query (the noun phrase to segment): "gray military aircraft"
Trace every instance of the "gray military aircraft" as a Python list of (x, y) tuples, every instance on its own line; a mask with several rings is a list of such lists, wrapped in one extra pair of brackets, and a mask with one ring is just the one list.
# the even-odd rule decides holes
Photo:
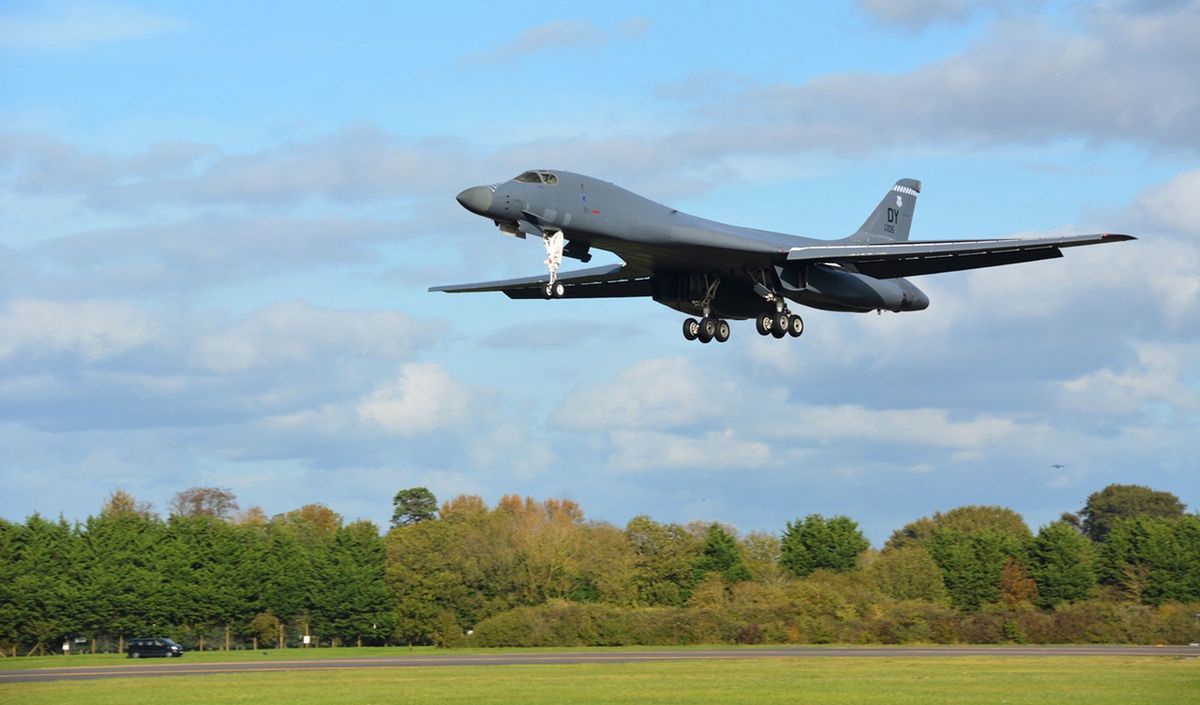
[[(468, 211), (493, 220), (501, 233), (523, 239), (530, 234), (545, 243), (547, 274), (515, 279), (432, 287), (430, 292), (503, 292), (512, 299), (646, 297), (691, 316), (683, 322), (683, 335), (689, 340), (726, 342), (730, 335), (729, 319), (755, 319), (758, 333), (781, 338), (803, 334), (803, 319), (789, 310), (788, 301), (819, 309), (850, 312), (915, 311), (929, 307), (929, 297), (904, 277), (1019, 263), (1061, 257), (1063, 248), (1137, 239), (1129, 235), (1109, 233), (1038, 238), (908, 241), (920, 181), (902, 178), (891, 187), (860, 228), (844, 239), (825, 241), (720, 223), (694, 216), (660, 204), (605, 181), (565, 171), (535, 169), (500, 184), (467, 188), (456, 199)], [(614, 252), (623, 263), (559, 273), (563, 256), (589, 262), (592, 248)]]

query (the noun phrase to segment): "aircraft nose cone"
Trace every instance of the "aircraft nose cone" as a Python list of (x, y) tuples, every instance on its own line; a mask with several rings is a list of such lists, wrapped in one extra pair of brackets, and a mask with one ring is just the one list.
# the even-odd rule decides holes
[(484, 186), (474, 186), (463, 191), (455, 198), (463, 207), (472, 212), (478, 214), (484, 214), (490, 207), (492, 203), (492, 191), (488, 188)]

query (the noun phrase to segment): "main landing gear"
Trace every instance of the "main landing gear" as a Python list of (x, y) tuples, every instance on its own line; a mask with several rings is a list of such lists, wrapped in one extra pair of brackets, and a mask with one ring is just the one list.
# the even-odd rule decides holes
[(731, 329), (727, 320), (705, 316), (698, 321), (694, 318), (687, 318), (683, 324), (683, 335), (688, 340), (698, 340), (702, 343), (708, 343), (714, 340), (722, 343), (727, 341), (730, 337)]
[(756, 329), (761, 336), (771, 335), (778, 339), (782, 339), (786, 336), (798, 337), (804, 332), (804, 324), (802, 318), (785, 310), (781, 310), (774, 313), (761, 313), (756, 318)]
[(697, 340), (706, 344), (714, 340), (723, 343), (729, 339), (731, 331), (728, 321), (712, 316), (712, 303), (721, 282), (720, 277), (716, 276), (704, 275), (705, 287), (704, 298), (691, 302), (703, 312), (703, 316), (699, 321), (689, 317), (683, 322), (683, 335), (688, 341)]
[(804, 321), (799, 315), (792, 314), (787, 308), (785, 300), (770, 287), (767, 276), (760, 273), (761, 281), (756, 281), (754, 289), (766, 301), (774, 306), (774, 312), (762, 312), (756, 318), (756, 329), (761, 336), (771, 335), (780, 340), (787, 336), (798, 337), (804, 332)]

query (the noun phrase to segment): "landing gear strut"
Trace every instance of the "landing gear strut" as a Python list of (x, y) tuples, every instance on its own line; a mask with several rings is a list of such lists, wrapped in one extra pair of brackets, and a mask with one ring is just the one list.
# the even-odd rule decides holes
[(565, 293), (565, 286), (557, 280), (557, 273), (562, 261), (564, 249), (564, 236), (562, 230), (544, 231), (543, 241), (547, 254), (545, 262), (549, 271), (549, 282), (543, 286), (543, 294), (547, 299), (562, 297)]
[(683, 334), (686, 340), (697, 340), (706, 344), (714, 340), (721, 343), (725, 342), (730, 338), (731, 329), (727, 320), (712, 316), (712, 303), (721, 281), (719, 277), (715, 276), (704, 275), (705, 287), (705, 293), (704, 298), (691, 302), (703, 311), (703, 317), (698, 321), (694, 318), (687, 318), (683, 324)]
[(761, 336), (771, 335), (780, 340), (787, 336), (798, 337), (803, 333), (804, 323), (801, 317), (790, 312), (787, 307), (784, 299), (762, 282), (756, 282), (754, 290), (768, 302), (774, 304), (774, 313), (766, 312), (760, 313), (756, 318), (756, 329)]

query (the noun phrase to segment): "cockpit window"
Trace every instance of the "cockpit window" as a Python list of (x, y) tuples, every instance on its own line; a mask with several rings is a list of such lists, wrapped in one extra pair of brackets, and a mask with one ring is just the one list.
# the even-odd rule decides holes
[(529, 171), (521, 174), (514, 179), (518, 182), (527, 183), (541, 183), (549, 185), (557, 185), (558, 180), (556, 175), (548, 172), (539, 172)]

